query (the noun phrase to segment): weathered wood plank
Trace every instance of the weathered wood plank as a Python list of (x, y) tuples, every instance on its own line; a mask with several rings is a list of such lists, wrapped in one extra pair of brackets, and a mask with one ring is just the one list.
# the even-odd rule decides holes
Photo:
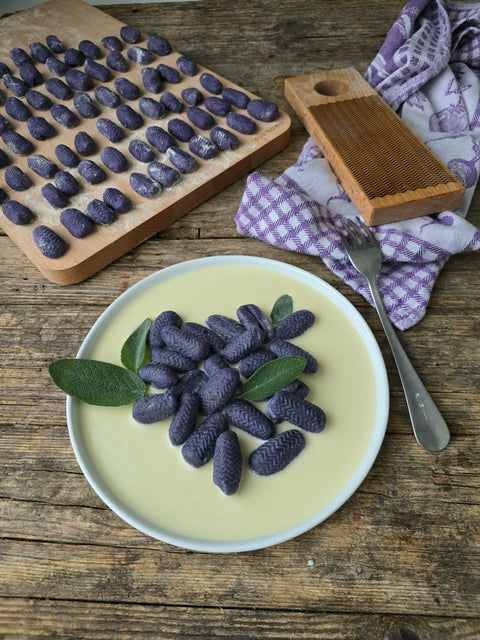
[(474, 619), (433, 616), (393, 616), (369, 613), (361, 615), (331, 614), (320, 611), (310, 613), (301, 611), (270, 611), (255, 607), (248, 609), (233, 609), (223, 606), (202, 609), (201, 616), (195, 607), (132, 604), (127, 607), (123, 604), (24, 599), (0, 600), (0, 623), (8, 640), (41, 640), (45, 638), (82, 638), (94, 640), (141, 640), (172, 639), (198, 640), (206, 638), (230, 638), (234, 640), (245, 640), (262, 637), (266, 640), (290, 640), (295, 637), (311, 640), (326, 640), (332, 638), (347, 638), (351, 640), (455, 640), (474, 640), (478, 637), (479, 621)]

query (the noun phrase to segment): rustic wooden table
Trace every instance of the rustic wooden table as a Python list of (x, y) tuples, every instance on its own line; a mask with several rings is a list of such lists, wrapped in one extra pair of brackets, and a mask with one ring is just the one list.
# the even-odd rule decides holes
[[(124, 639), (225, 638), (408, 640), (463, 640), (480, 637), (478, 446), (480, 408), (478, 350), (480, 304), (480, 253), (464, 254), (450, 259), (437, 281), (425, 320), (401, 335), (402, 342), (452, 430), (450, 445), (440, 453), (429, 454), (416, 445), (391, 355), (374, 310), (326, 268), (320, 259), (287, 252), (238, 236), (233, 219), (246, 183), (242, 179), (82, 284), (61, 287), (48, 282), (5, 235), (0, 236), (0, 278), (1, 402), (0, 467), (1, 497), (0, 639), (66, 638)], [(255, 255), (277, 259), (304, 268), (334, 286), (358, 308), (374, 332), (384, 354), (391, 387), (391, 411), (385, 440), (374, 466), (357, 492), (327, 521), (294, 540), (261, 551), (221, 555), (190, 552), (153, 540), (125, 524), (96, 496), (79, 469), (67, 434), (64, 395), (52, 383), (45, 368), (54, 358), (73, 357), (92, 323), (117, 296), (150, 273), (190, 258), (227, 254)], [(276, 101), (293, 116), (290, 146), (259, 169), (272, 179), (294, 162), (307, 136), (283, 97), (283, 79), (288, 76), (353, 65), (363, 73), (378, 49), (403, 4), (397, 0), (345, 0), (304, 3), (298, 0), (248, 0), (238, 3), (203, 1), (102, 7), (109, 14), (148, 33), (163, 33), (179, 50), (261, 96)], [(472, 223), (480, 225), (480, 199), (477, 194), (468, 215)]]

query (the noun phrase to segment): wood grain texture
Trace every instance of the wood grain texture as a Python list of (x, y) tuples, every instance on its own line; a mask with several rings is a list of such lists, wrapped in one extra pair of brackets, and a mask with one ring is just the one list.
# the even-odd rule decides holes
[[(47, 281), (5, 234), (0, 236), (0, 500), (0, 639), (5, 640), (101, 639), (196, 640), (212, 638), (287, 640), (475, 640), (480, 636), (479, 493), (480, 371), (478, 366), (480, 325), (480, 253), (461, 254), (450, 259), (436, 282), (426, 317), (399, 338), (452, 430), (452, 441), (444, 451), (429, 455), (415, 444), (398, 377), (375, 311), (313, 256), (287, 252), (239, 236), (233, 220), (246, 183), (242, 178), (81, 284), (60, 287)], [(222, 556), (185, 551), (151, 539), (125, 524), (96, 496), (79, 469), (68, 438), (64, 396), (50, 381), (46, 367), (54, 358), (73, 357), (93, 322), (119, 294), (156, 270), (191, 258), (225, 254), (256, 255), (280, 260), (308, 270), (335, 287), (357, 307), (373, 331), (385, 356), (391, 391), (391, 408), (386, 437), (374, 466), (357, 492), (328, 521), (295, 539), (270, 549)], [(176, 48), (254, 93), (278, 102), (293, 120), (290, 145), (259, 168), (264, 175), (274, 178), (295, 161), (308, 135), (282, 94), (285, 77), (354, 65), (362, 73), (377, 51), (402, 5), (395, 1), (344, 0), (306, 4), (293, 0), (246, 1), (237, 4), (203, 1), (102, 7), (102, 11), (147, 33), (158, 32), (168, 36)], [(475, 195), (468, 218), (477, 227), (480, 223), (480, 195)]]

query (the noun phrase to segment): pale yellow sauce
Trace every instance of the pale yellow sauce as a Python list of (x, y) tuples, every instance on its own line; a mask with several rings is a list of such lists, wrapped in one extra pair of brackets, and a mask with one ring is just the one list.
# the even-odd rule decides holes
[[(255, 476), (245, 465), (239, 491), (233, 496), (225, 496), (212, 481), (212, 463), (195, 470), (184, 461), (180, 447), (171, 446), (168, 436), (168, 421), (151, 425), (140, 425), (131, 418), (131, 406), (115, 408), (96, 407), (79, 403), (80, 432), (95, 471), (119, 501), (150, 522), (171, 533), (192, 536), (199, 539), (238, 540), (272, 534), (296, 525), (311, 517), (331, 501), (350, 478), (362, 459), (372, 434), (376, 409), (376, 391), (373, 367), (362, 339), (345, 314), (329, 299), (308, 285), (270, 270), (256, 267), (227, 265), (188, 272), (157, 284), (116, 315), (98, 340), (89, 357), (120, 364), (120, 347), (130, 333), (148, 316), (152, 319), (165, 309), (174, 309), (187, 321), (203, 322), (211, 313), (220, 313), (234, 317), (237, 306), (254, 302), (268, 315), (277, 297), (287, 293), (293, 297), (294, 309), (308, 308), (317, 316), (314, 326), (294, 342), (311, 352), (319, 362), (319, 373), (301, 376), (311, 389), (308, 399), (322, 407), (327, 415), (327, 427), (322, 434), (306, 434), (306, 448), (284, 471), (268, 477)], [(263, 442), (238, 430), (245, 462), (250, 451)], [(277, 429), (292, 428), (285, 423)]]

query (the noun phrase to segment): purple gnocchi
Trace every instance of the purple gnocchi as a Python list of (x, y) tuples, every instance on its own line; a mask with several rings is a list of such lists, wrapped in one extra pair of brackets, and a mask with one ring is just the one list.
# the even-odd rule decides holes
[(297, 394), (283, 390), (274, 394), (267, 403), (267, 413), (275, 419), (280, 419), (285, 420), (291, 424), (304, 430), (313, 433), (320, 433), (325, 429), (326, 423), (326, 415), (322, 409)]
[(150, 145), (139, 139), (133, 139), (129, 144), (129, 151), (133, 157), (141, 162), (147, 163), (153, 161), (155, 158), (155, 152)]
[(111, 142), (118, 142), (122, 140), (125, 136), (123, 129), (118, 125), (111, 120), (107, 118), (99, 118), (96, 122), (96, 127), (99, 133), (106, 137)]
[(84, 68), (85, 73), (99, 81), (104, 82), (108, 82), (112, 77), (112, 73), (108, 67), (96, 61), (91, 59), (87, 59), (85, 63)]
[(176, 63), (177, 68), (183, 73), (188, 76), (192, 77), (196, 75), (197, 71), (197, 66), (196, 62), (191, 59), (187, 57), (182, 55), (177, 58)]
[(158, 55), (163, 56), (168, 55), (172, 50), (170, 43), (164, 38), (160, 36), (156, 35), (151, 35), (147, 41), (147, 48), (149, 49)]
[(96, 153), (97, 146), (95, 142), (91, 136), (85, 131), (79, 131), (75, 136), (74, 141), (74, 145), (77, 152), (81, 155), (88, 156), (92, 155)]
[(129, 59), (138, 64), (143, 66), (151, 63), (153, 59), (153, 55), (150, 49), (138, 46), (130, 46), (127, 50), (127, 55)]
[(19, 47), (13, 47), (9, 52), (10, 57), (14, 64), (18, 67), (25, 63), (33, 63), (32, 57), (23, 49)]
[(97, 164), (94, 161), (87, 159), (80, 161), (78, 167), (78, 171), (80, 175), (84, 178), (91, 184), (97, 184), (102, 182), (106, 180), (107, 176), (104, 170)]
[(93, 82), (91, 76), (78, 69), (68, 69), (65, 74), (65, 81), (74, 89), (80, 91), (85, 91), (90, 90), (93, 86)]
[(100, 112), (98, 107), (94, 101), (91, 98), (88, 93), (81, 91), (75, 93), (73, 100), (74, 105), (81, 117), (86, 118), (93, 118), (98, 116)]
[(206, 318), (206, 325), (228, 343), (244, 332), (244, 327), (233, 319), (220, 314), (212, 314)]
[(273, 336), (273, 328), (271, 322), (257, 305), (253, 304), (246, 304), (240, 306), (237, 310), (237, 316), (239, 321), (246, 329), (253, 326), (258, 327), (265, 333), (266, 340), (270, 340)]
[(60, 144), (55, 147), (55, 154), (60, 163), (67, 167), (72, 168), (77, 167), (80, 161), (79, 157), (65, 144)]
[(42, 254), (46, 257), (53, 259), (58, 259), (67, 251), (68, 246), (64, 239), (46, 225), (39, 225), (33, 229), (33, 233), (32, 234), (34, 242)]
[(257, 128), (255, 121), (250, 118), (249, 117), (237, 112), (229, 112), (226, 117), (226, 121), (228, 126), (242, 134), (251, 135), (256, 132)]
[(134, 191), (143, 197), (150, 199), (156, 197), (159, 193), (161, 189), (160, 185), (154, 180), (149, 176), (138, 172), (134, 172), (130, 174), (129, 182), (130, 180), (130, 185)]
[(172, 84), (176, 84), (180, 82), (180, 76), (178, 70), (168, 65), (161, 63), (156, 68), (162, 79), (167, 82)]
[(274, 436), (275, 430), (273, 422), (258, 408), (246, 400), (241, 398), (237, 398), (230, 401), (225, 408), (225, 416), (230, 424), (245, 431), (255, 437), (266, 440)]
[(302, 452), (305, 446), (305, 439), (302, 433), (294, 428), (283, 432), (271, 438), (261, 445), (250, 454), (248, 462), (250, 469), (258, 475), (265, 476), (271, 475), (284, 469)]
[(200, 404), (198, 396), (194, 393), (190, 392), (184, 392), (181, 396), (178, 407), (170, 424), (169, 431), (169, 436), (171, 443), (175, 446), (183, 445), (195, 429)]
[(37, 90), (31, 89), (26, 93), (25, 97), (29, 105), (34, 109), (42, 111), (47, 110), (52, 106), (52, 102), (50, 98), (44, 94)]
[(166, 152), (167, 158), (180, 172), (184, 174), (188, 174), (193, 172), (198, 168), (198, 164), (194, 157), (185, 151), (175, 146), (172, 146), (167, 148)]
[(151, 352), (151, 363), (161, 363), (167, 365), (177, 372), (184, 373), (197, 369), (197, 363), (180, 353), (163, 348), (153, 348)]
[(203, 130), (211, 129), (215, 125), (215, 121), (212, 115), (203, 109), (197, 106), (189, 106), (186, 111), (187, 116), (192, 123), (199, 128)]
[(259, 348), (264, 343), (265, 335), (263, 331), (257, 326), (250, 326), (239, 335), (229, 342), (226, 345), (219, 353), (223, 358), (232, 364), (236, 364), (240, 360)]
[(80, 188), (78, 181), (72, 174), (66, 171), (59, 171), (57, 170), (54, 176), (55, 184), (58, 189), (67, 196), (74, 196), (79, 192)]
[(267, 122), (271, 122), (275, 120), (279, 117), (279, 111), (278, 107), (275, 103), (268, 101), (257, 99), (253, 99), (249, 101), (247, 107), (247, 111), (249, 115), (258, 120)]
[(202, 159), (207, 160), (214, 158), (218, 155), (218, 149), (216, 145), (208, 138), (204, 136), (200, 135), (195, 135), (189, 139), (189, 149), (192, 153), (196, 155)]
[(203, 415), (209, 415), (223, 410), (228, 403), (232, 398), (237, 390), (240, 380), (240, 375), (237, 369), (233, 368), (228, 368), (219, 370), (209, 377), (207, 381), (201, 387), (198, 392), (200, 400), (201, 411)]
[(219, 435), (228, 430), (228, 424), (224, 416), (220, 413), (215, 413), (205, 418), (201, 424), (196, 428), (183, 445), (182, 450), (182, 454), (185, 460), (194, 467), (198, 468), (206, 464), (213, 458), (214, 454), (216, 441)]
[(116, 36), (105, 36), (101, 41), (101, 45), (110, 51), (115, 52), (119, 52), (123, 50), (123, 45), (120, 39)]
[(20, 66), (19, 71), (20, 76), (25, 83), (30, 87), (34, 87), (39, 85), (43, 83), (43, 77), (39, 70), (35, 66), (30, 63), (25, 63)]
[(139, 368), (138, 374), (145, 383), (155, 388), (162, 389), (170, 387), (178, 382), (178, 375), (168, 366), (160, 364), (145, 364)]
[(149, 143), (161, 152), (165, 152), (170, 147), (175, 146), (176, 143), (174, 138), (166, 131), (160, 127), (154, 125), (147, 128), (146, 133), (146, 137)]
[(79, 43), (78, 47), (79, 51), (83, 54), (85, 58), (90, 59), (98, 59), (102, 57), (101, 49), (95, 43), (88, 39), (84, 39)]
[(126, 128), (131, 130), (135, 130), (141, 128), (144, 122), (143, 117), (131, 107), (125, 104), (122, 104), (117, 107), (116, 111), (116, 115), (120, 123)]
[(229, 102), (219, 97), (215, 96), (210, 96), (205, 99), (205, 108), (209, 111), (215, 115), (222, 117), (226, 116), (231, 110), (231, 106)]
[(199, 81), (203, 88), (209, 92), (217, 95), (222, 93), (223, 86), (221, 82), (217, 77), (212, 74), (208, 72), (203, 72), (205, 73), (200, 74)]
[(44, 63), (51, 55), (51, 50), (41, 42), (34, 42), (29, 45), (31, 55), (37, 62)]
[(66, 72), (70, 69), (69, 65), (54, 56), (50, 56), (46, 61), (46, 66), (50, 73), (56, 76), (65, 76)]
[(4, 173), (4, 179), (6, 183), (9, 188), (15, 191), (24, 191), (31, 187), (32, 183), (30, 179), (19, 167), (14, 165), (7, 168)]
[(167, 392), (163, 393), (153, 394), (142, 397), (135, 401), (132, 408), (132, 415), (135, 420), (142, 424), (152, 424), (163, 420), (173, 415), (177, 409), (178, 403), (178, 399), (174, 394)]
[(121, 100), (120, 96), (116, 93), (104, 85), (100, 85), (95, 88), (94, 92), (96, 100), (102, 104), (109, 107), (115, 108), (120, 104)]
[(160, 103), (169, 111), (176, 113), (180, 113), (183, 109), (183, 104), (181, 100), (176, 96), (172, 93), (168, 91), (165, 91), (160, 98)]
[(48, 179), (53, 178), (59, 170), (57, 165), (45, 156), (38, 154), (33, 154), (28, 157), (27, 163), (29, 168), (37, 174), (42, 177)]
[(8, 146), (11, 151), (18, 155), (23, 156), (29, 155), (33, 152), (34, 148), (33, 144), (26, 138), (17, 132), (11, 130), (7, 130), (2, 133), (2, 139), (4, 143)]
[(107, 66), (117, 71), (124, 72), (128, 71), (128, 64), (125, 58), (121, 52), (117, 51), (112, 51), (107, 55), (106, 62)]
[(116, 148), (108, 146), (104, 148), (101, 152), (101, 160), (109, 169), (115, 173), (121, 173), (125, 171), (128, 167), (128, 161), (124, 154)]
[(210, 350), (209, 344), (200, 337), (193, 335), (174, 325), (167, 325), (161, 329), (161, 337), (167, 347), (182, 354), (191, 359), (198, 362), (206, 358)]
[(140, 95), (140, 90), (138, 86), (126, 78), (124, 77), (117, 77), (114, 82), (114, 87), (117, 92), (123, 97), (128, 100), (133, 100), (137, 99)]
[(67, 206), (68, 202), (67, 196), (58, 189), (53, 183), (48, 183), (43, 186), (41, 190), (41, 194), (48, 204), (54, 208), (59, 209), (63, 209)]
[(245, 93), (237, 89), (231, 87), (227, 87), (223, 90), (222, 95), (223, 99), (227, 101), (238, 108), (242, 109), (246, 109), (248, 104), (250, 100), (249, 96)]
[(16, 200), (10, 199), (5, 202), (2, 207), (3, 213), (8, 220), (14, 224), (22, 226), (30, 224), (34, 218), (34, 215), (30, 208)]
[(53, 77), (47, 79), (45, 83), (45, 87), (47, 91), (60, 100), (66, 100), (70, 99), (73, 95), (72, 88), (60, 79), (61, 78)]
[(148, 343), (151, 348), (156, 348), (163, 347), (165, 343), (161, 335), (162, 329), (166, 326), (172, 325), (180, 328), (182, 325), (182, 319), (179, 314), (172, 310), (168, 310), (159, 314), (153, 321), (149, 331), (148, 339)]
[(72, 67), (81, 66), (84, 62), (84, 55), (77, 49), (72, 47), (68, 47), (64, 52), (64, 61), (68, 66)]
[(117, 213), (121, 214), (126, 213), (132, 209), (132, 203), (130, 199), (118, 189), (113, 187), (108, 187), (103, 194), (103, 199), (106, 204)]
[(179, 118), (172, 118), (168, 123), (168, 131), (179, 140), (185, 142), (194, 136), (194, 131), (192, 127), (187, 123), (183, 120)]
[(60, 221), (65, 228), (70, 232), (70, 234), (76, 238), (83, 238), (91, 234), (94, 230), (95, 226), (93, 220), (76, 208), (68, 208), (63, 211), (60, 216)]
[(198, 104), (202, 103), (203, 99), (203, 95), (201, 91), (194, 87), (193, 87), (183, 89), (181, 95), (184, 101), (188, 103), (189, 105), (194, 106), (198, 105)]
[(65, 47), (61, 40), (54, 34), (51, 34), (46, 36), (46, 43), (50, 50), (54, 53), (62, 53), (65, 51)]
[(19, 121), (27, 121), (32, 115), (31, 110), (27, 107), (23, 101), (16, 97), (11, 96), (6, 99), (5, 104), (5, 110), (9, 116)]
[(139, 101), (139, 110), (150, 118), (155, 119), (159, 119), (165, 116), (165, 109), (164, 105), (160, 102), (151, 98), (147, 97), (141, 97)]
[(214, 351), (218, 351), (225, 346), (225, 341), (216, 333), (207, 327), (199, 323), (191, 322), (185, 322), (182, 327), (185, 331), (203, 339), (203, 340), (207, 342)]
[(23, 97), (27, 92), (30, 88), (28, 84), (21, 79), (14, 76), (10, 74), (3, 74), (3, 81), (6, 88), (12, 92), (15, 96), (19, 97)]
[(153, 93), (159, 93), (162, 89), (163, 81), (161, 76), (157, 69), (150, 67), (141, 69), (141, 76), (144, 87), (148, 92)]
[(94, 199), (87, 204), (86, 212), (87, 216), (95, 223), (101, 225), (108, 225), (112, 223), (115, 217), (114, 211), (103, 201), (99, 199)]
[(147, 167), (147, 171), (150, 176), (163, 187), (169, 188), (178, 182), (181, 177), (180, 173), (172, 167), (156, 161), (152, 161)]
[(141, 32), (137, 28), (127, 25), (123, 25), (120, 30), (120, 36), (124, 42), (131, 44), (135, 44), (139, 42), (142, 38)]
[(27, 126), (30, 134), (34, 139), (42, 141), (51, 138), (56, 135), (56, 130), (51, 123), (44, 118), (40, 116), (33, 116), (27, 120)]
[(280, 339), (287, 340), (292, 339), (301, 335), (315, 323), (315, 315), (310, 311), (306, 309), (302, 309), (292, 313), (287, 316), (276, 325), (274, 331), (275, 337)]
[(64, 105), (57, 104), (53, 104), (50, 110), (52, 117), (62, 126), (66, 128), (73, 128), (78, 124), (79, 120), (77, 115), (67, 107)]
[(213, 481), (225, 495), (233, 495), (238, 491), (241, 481), (243, 463), (240, 445), (237, 434), (233, 431), (227, 430), (220, 434), (217, 438), (215, 446), (213, 461)]

